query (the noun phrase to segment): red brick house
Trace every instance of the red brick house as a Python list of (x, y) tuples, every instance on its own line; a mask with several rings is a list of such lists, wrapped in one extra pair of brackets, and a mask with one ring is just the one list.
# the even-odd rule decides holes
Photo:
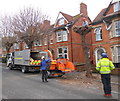
[[(44, 23), (44, 24), (49, 25), (50, 30), (48, 34), (43, 33), (42, 38), (38, 40), (35, 42), (32, 50), (35, 51), (43, 51), (47, 49), (48, 49), (52, 52), (53, 56), (54, 60), (55, 59), (62, 56), (62, 57), (66, 58), (75, 63), (84, 63), (84, 59), (82, 47), (81, 42), (80, 35), (76, 33), (73, 30), (74, 25), (81, 26), (83, 25), (83, 19), (85, 20), (87, 24), (90, 24), (91, 22), (90, 18), (88, 17), (87, 6), (86, 4), (82, 3), (80, 5), (80, 10), (79, 14), (78, 14), (74, 16), (69, 15), (62, 12), (59, 12), (58, 16), (57, 17), (56, 21), (54, 25), (50, 25), (50, 21), (45, 20)], [(11, 49), (11, 51), (15, 51), (27, 49), (28, 48), (25, 44), (25, 43), (21, 41), (20, 43), (14, 45)], [(90, 58), (91, 60), (92, 58), (92, 50), (91, 43), (92, 45), (91, 37), (92, 39), (91, 33), (87, 35), (87, 39), (86, 41), (90, 50), (89, 54)]]
[[(108, 7), (103, 9), (91, 23), (91, 21), (88, 15), (87, 10), (87, 5), (83, 3), (80, 4), (80, 13), (74, 16), (69, 15), (62, 12), (59, 12), (59, 13), (55, 22), (54, 25), (50, 25), (50, 21), (45, 20), (44, 23), (45, 24), (49, 26), (49, 33), (43, 33), (41, 39), (37, 40), (34, 43), (34, 45), (32, 49), (34, 51), (43, 51), (47, 49), (48, 49), (52, 52), (53, 56), (53, 59), (55, 59), (61, 56), (62, 56), (69, 59), (71, 61), (75, 63), (84, 63), (84, 59), (81, 41), (80, 35), (74, 32), (73, 29), (73, 28), (75, 25), (80, 26), (84, 24), (83, 21), (84, 18), (86, 22), (86, 23), (91, 24), (94, 28), (91, 33), (88, 34), (86, 40), (86, 42), (90, 50), (89, 53), (89, 57), (90, 61), (94, 64), (96, 64), (100, 57), (102, 52), (107, 52), (109, 58), (115, 63), (120, 63), (120, 7), (120, 2), (110, 2), (109, 6)], [(11, 47), (11, 51), (27, 49), (27, 47), (24, 42), (20, 42), (20, 43), (14, 45), (12, 49)]]
[(107, 52), (109, 58), (115, 63), (120, 63), (120, 1), (116, 2), (110, 2), (109, 6), (108, 7), (101, 10), (101, 11), (94, 20), (93, 19), (92, 25), (94, 28), (92, 32), (92, 40), (93, 56), (94, 64), (98, 63), (97, 62), (101, 57), (101, 53), (103, 52)]
[[(90, 18), (88, 17), (87, 10), (87, 5), (83, 3), (81, 3), (80, 6), (80, 12), (79, 14), (75, 16), (71, 16), (62, 12), (59, 12), (59, 13), (54, 26), (55, 36), (56, 34), (56, 39), (57, 39), (55, 44), (56, 46), (56, 51), (57, 57), (62, 56), (69, 59), (71, 61), (75, 63), (84, 63), (84, 58), (82, 49), (81, 44), (81, 42), (80, 35), (76, 33), (73, 31), (73, 27), (76, 25), (78, 26), (82, 26), (83, 24), (83, 19), (84, 17), (89, 25), (91, 22)], [(87, 42), (90, 48), (91, 44), (91, 35), (90, 33), (87, 37)]]

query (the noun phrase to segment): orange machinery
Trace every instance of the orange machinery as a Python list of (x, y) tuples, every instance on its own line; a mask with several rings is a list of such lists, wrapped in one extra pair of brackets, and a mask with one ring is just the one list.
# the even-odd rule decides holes
[(50, 51), (48, 50), (43, 51), (45, 52), (49, 55), (47, 56), (50, 57), (51, 61), (50, 67), (48, 71), (49, 77), (56, 77), (54, 76), (59, 77), (60, 77), (64, 75), (65, 73), (69, 73), (75, 71), (75, 67), (74, 64), (67, 59), (63, 58), (60, 58), (56, 60), (53, 60), (53, 57)]

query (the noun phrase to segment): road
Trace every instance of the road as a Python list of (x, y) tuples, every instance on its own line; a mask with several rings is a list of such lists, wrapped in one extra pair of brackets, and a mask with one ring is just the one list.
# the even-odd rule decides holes
[[(73, 87), (64, 84), (64, 85), (60, 83), (58, 79), (57, 78), (51, 79), (50, 78), (48, 83), (43, 83), (41, 80), (41, 74), (39, 73), (29, 73), (23, 74), (21, 71), (17, 70), (9, 70), (7, 67), (3, 66), (2, 67), (2, 98), (5, 99), (108, 99), (104, 97), (103, 98), (101, 90), (100, 92), (94, 89), (88, 89), (77, 87), (71, 86)], [(116, 96), (112, 97), (115, 99), (118, 97)]]

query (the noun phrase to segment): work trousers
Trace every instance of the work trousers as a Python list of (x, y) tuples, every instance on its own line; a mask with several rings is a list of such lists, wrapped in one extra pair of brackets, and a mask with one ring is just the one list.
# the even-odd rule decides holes
[(110, 74), (101, 74), (101, 79), (103, 84), (104, 94), (111, 94), (111, 79)]
[(47, 81), (48, 75), (47, 70), (42, 70), (42, 79), (43, 83), (45, 81)]

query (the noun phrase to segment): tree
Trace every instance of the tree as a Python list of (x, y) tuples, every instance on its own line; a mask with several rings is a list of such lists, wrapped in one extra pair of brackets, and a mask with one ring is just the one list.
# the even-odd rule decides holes
[(0, 30), (1, 34), (0, 38), (1, 36), (2, 42), (2, 47), (4, 47), (5, 48), (7, 53), (9, 53), (10, 50), (13, 45), (17, 40), (16, 41), (16, 36), (14, 32), (14, 25), (13, 27), (12, 22), (13, 20), (11, 16), (3, 16), (5, 17), (1, 17)]
[(6, 50), (7, 54), (8, 54), (10, 50), (14, 43), (16, 43), (16, 37), (14, 36), (9, 36), (7, 37), (3, 37), (2, 40), (2, 48), (3, 46)]
[(89, 59), (89, 55), (88, 54), (89, 48), (87, 46), (85, 39), (86, 39), (86, 35), (90, 32), (92, 31), (92, 27), (90, 26), (74, 26), (73, 29), (75, 32), (81, 35), (82, 44), (83, 52), (85, 57), (86, 65), (86, 75), (87, 77), (91, 77), (92, 75), (91, 69), (91, 65)]
[(48, 16), (47, 15), (43, 15), (39, 10), (36, 10), (32, 8), (26, 8), (22, 11), (21, 11), (16, 15), (15, 15), (13, 24), (15, 29), (15, 33), (16, 33), (19, 39), (26, 43), (29, 48), (30, 49), (32, 50), (33, 43), (37, 40), (39, 40), (41, 36), (42, 32), (43, 34), (45, 30), (46, 32), (46, 26), (43, 25), (44, 20), (48, 19)]

